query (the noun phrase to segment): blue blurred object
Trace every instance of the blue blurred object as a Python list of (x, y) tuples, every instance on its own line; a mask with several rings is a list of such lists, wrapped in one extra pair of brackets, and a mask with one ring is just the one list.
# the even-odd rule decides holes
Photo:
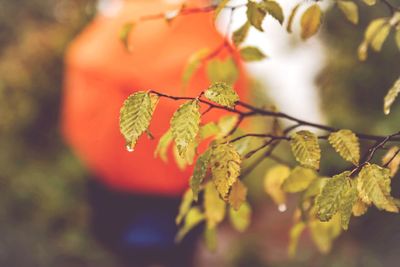
[(161, 196), (138, 195), (130, 193), (115, 191), (102, 184), (95, 179), (91, 179), (88, 184), (88, 191), (89, 203), (91, 207), (91, 229), (97, 240), (117, 256), (122, 261), (124, 265), (132, 267), (137, 266), (144, 267), (158, 264), (162, 266), (181, 267), (189, 267), (193, 265), (193, 258), (196, 242), (200, 233), (201, 227), (190, 232), (181, 243), (177, 244), (174, 241), (178, 229), (175, 223), (175, 218), (178, 212), (180, 202), (180, 198)]

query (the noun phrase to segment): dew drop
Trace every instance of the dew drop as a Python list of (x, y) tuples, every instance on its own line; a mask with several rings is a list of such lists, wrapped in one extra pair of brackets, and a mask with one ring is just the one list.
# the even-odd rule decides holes
[(279, 204), (278, 207), (278, 211), (280, 212), (284, 212), (288, 209), (287, 208), (286, 204), (282, 203), (284, 204)]
[(128, 152), (133, 152), (134, 150), (134, 149), (131, 145), (127, 144), (129, 145), (126, 145), (126, 148)]

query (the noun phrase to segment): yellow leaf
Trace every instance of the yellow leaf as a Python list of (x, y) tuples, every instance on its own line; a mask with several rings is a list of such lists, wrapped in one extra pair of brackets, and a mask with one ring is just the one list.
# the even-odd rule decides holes
[(384, 98), (384, 112), (387, 116), (390, 112), (390, 110), (393, 103), (397, 97), (400, 92), (400, 76), (389, 90)]
[(238, 210), (241, 206), (246, 200), (247, 194), (247, 187), (239, 180), (237, 180), (232, 186), (231, 191), (230, 189), (229, 197), (228, 199), (229, 203), (233, 209)]
[(193, 201), (193, 195), (191, 191), (192, 190), (186, 190), (182, 198), (181, 203), (179, 208), (179, 212), (176, 218), (176, 224), (181, 224), (181, 223), (188, 212), (189, 211)]
[(173, 153), (174, 159), (177, 165), (180, 170), (185, 170), (187, 166), (187, 162), (185, 156), (181, 156), (179, 153), (177, 146), (174, 143), (173, 149)]
[(246, 38), (248, 34), (250, 28), (250, 24), (247, 20), (240, 28), (235, 31), (234, 32), (232, 38), (233, 43), (237, 46), (239, 46)]
[(321, 221), (328, 221), (338, 212), (340, 213), (341, 223), (343, 229), (347, 230), (350, 219), (352, 212), (352, 208), (357, 199), (357, 190), (355, 186), (353, 186), (349, 176), (350, 172), (347, 171), (333, 177), (327, 181), (320, 194), (317, 196), (316, 201), (317, 215)]
[(389, 34), (390, 30), (390, 25), (387, 20), (388, 19), (383, 18), (379, 18), (372, 21), (371, 21), (366, 30), (364, 35), (364, 39), (373, 49), (374, 50), (378, 52), (380, 51), (383, 44)]
[(287, 25), (287, 30), (290, 34), (292, 31), (292, 26), (294, 18), (301, 4), (301, 3), (297, 4), (296, 5), (292, 10), (289, 17)]
[(294, 225), (293, 225), (291, 229), (290, 228), (289, 239), (288, 254), (290, 258), (294, 258), (296, 254), (297, 249), (299, 240), (301, 236), (301, 235), (304, 231), (306, 226), (304, 222), (299, 222)]
[(205, 227), (204, 234), (204, 242), (207, 248), (210, 252), (215, 252), (217, 248), (217, 230), (214, 226), (214, 228)]
[(232, 185), (237, 181), (240, 174), (240, 169), (241, 159), (239, 154), (231, 144), (227, 143), (222, 143), (224, 144), (219, 144), (213, 147), (213, 150), (210, 162), (212, 174), (212, 179), (215, 185), (217, 190), (222, 198), (226, 199), (230, 190)]
[(298, 166), (293, 169), (288, 178), (283, 182), (282, 189), (286, 192), (294, 193), (302, 191), (308, 188), (313, 181), (317, 178), (317, 174), (314, 170)]
[(267, 171), (264, 180), (264, 188), (266, 192), (273, 200), (277, 205), (280, 205), (286, 203), (286, 197), (285, 193), (281, 188), (284, 181), (289, 177), (290, 173), (290, 168), (284, 165), (276, 165)]
[(233, 59), (230, 57), (224, 60), (218, 59), (213, 59), (209, 61), (208, 60), (207, 69), (207, 74), (208, 78), (211, 83), (219, 82), (223, 82), (230, 85), (233, 85), (236, 81), (238, 77), (239, 72), (237, 68), (236, 64)]
[(394, 177), (398, 170), (400, 165), (400, 153), (398, 153), (398, 152), (400, 148), (396, 147), (391, 147), (382, 159), (382, 165), (386, 165), (390, 160), (390, 162), (388, 165), (388, 167), (390, 171), (390, 176), (393, 177)]
[(323, 177), (322, 178), (318, 178), (312, 181), (312, 182), (302, 196), (303, 200), (305, 200), (308, 198), (310, 198), (316, 196), (320, 194), (322, 189), (328, 181), (331, 178)]
[(169, 129), (160, 139), (154, 153), (154, 157), (158, 157), (158, 156), (165, 162), (167, 162), (168, 161), (167, 152), (170, 145), (173, 140), (171, 129)]
[(371, 202), (379, 209), (385, 210), (389, 212), (398, 212), (398, 208), (393, 201), (393, 199), (390, 195), (391, 187), (390, 185), (391, 181), (390, 174), (390, 170), (386, 169), (374, 164), (366, 164), (362, 169), (359, 174), (357, 178), (357, 187), (360, 196), (364, 202), (369, 203)]
[(364, 215), (367, 211), (368, 209), (368, 205), (359, 198), (358, 198), (356, 202), (354, 204), (352, 208), (352, 211), (353, 215), (357, 217), (360, 216)]
[(376, 0), (363, 0), (364, 3), (370, 6), (375, 5), (376, 4)]
[(236, 105), (235, 104), (239, 99), (239, 97), (233, 88), (225, 83), (221, 82), (215, 82), (217, 83), (213, 83), (204, 93), (204, 96), (211, 101), (223, 106), (232, 108)]
[(199, 68), (201, 65), (202, 60), (206, 57), (207, 57), (210, 52), (211, 51), (207, 48), (203, 48), (192, 55), (190, 56), (188, 61), (186, 64), (182, 77), (183, 85), (187, 86), (190, 81), (190, 80), (195, 73)]
[(372, 49), (378, 52), (381, 50), (383, 44), (387, 38), (390, 32), (391, 27), (390, 26), (389, 24), (386, 24), (379, 30), (377, 32), (373, 39), (372, 38), (371, 45)]
[(256, 2), (248, 1), (247, 4), (247, 18), (251, 25), (260, 31), (263, 31), (262, 27), (262, 23), (265, 17), (266, 13), (261, 6), (261, 4)]
[(229, 213), (229, 217), (231, 225), (239, 232), (243, 232), (249, 227), (251, 219), (251, 209), (250, 205), (246, 202), (244, 204), (240, 206), (239, 210), (237, 210), (237, 211), (232, 208), (230, 208)]
[(395, 40), (398, 48), (400, 51), (400, 27), (398, 27), (395, 34)]
[(320, 252), (326, 254), (331, 250), (333, 242), (340, 234), (341, 230), (340, 215), (336, 214), (330, 221), (326, 222), (322, 222), (316, 219), (311, 220), (308, 225), (310, 230), (312, 239)]
[(249, 62), (260, 61), (266, 58), (265, 54), (256, 47), (251, 46), (247, 46), (240, 49), (239, 54), (240, 52), (241, 57), (244, 61)]
[(205, 215), (207, 223), (207, 227), (209, 228), (213, 228), (223, 220), (225, 216), (226, 203), (220, 198), (218, 193), (213, 183), (209, 182), (205, 185), (204, 198), (204, 205)]
[(344, 14), (348, 20), (354, 24), (357, 24), (359, 19), (358, 12), (358, 8), (356, 4), (354, 2), (345, 0), (342, 0), (337, 2), (339, 8)]
[(344, 129), (330, 134), (328, 140), (337, 153), (339, 153), (341, 157), (357, 166), (359, 162), (360, 158), (360, 147), (359, 142), (357, 136), (353, 132), (349, 130)]
[(312, 133), (308, 131), (303, 131), (296, 132), (296, 133), (292, 135), (290, 143), (292, 151), (296, 159), (302, 166), (312, 168), (318, 170), (320, 162), (321, 155), (321, 151), (319, 146), (317, 137)]
[(301, 18), (301, 27), (302, 29), (301, 36), (303, 39), (307, 39), (316, 34), (321, 24), (322, 14), (322, 12), (318, 4), (314, 4), (308, 8), (304, 13)]
[(281, 24), (283, 23), (284, 17), (283, 11), (281, 7), (277, 2), (269, 0), (265, 0), (260, 3), (261, 10), (262, 8), (263, 10), (274, 18)]
[(234, 115), (228, 115), (220, 118), (220, 119), (218, 122), (218, 126), (220, 130), (220, 132), (217, 136), (216, 138), (219, 139), (224, 137), (230, 133), (237, 123), (238, 121), (238, 116)]
[(133, 151), (139, 137), (148, 129), (157, 101), (158, 97), (154, 95), (151, 97), (149, 93), (143, 92), (136, 92), (130, 96), (125, 100), (123, 105), (120, 111), (120, 130), (124, 137), (127, 143), (127, 147), (129, 151)]
[(220, 133), (220, 129), (218, 125), (214, 122), (210, 122), (206, 124), (201, 126), (199, 130), (199, 135), (201, 138), (202, 139), (206, 139), (210, 137), (218, 135)]
[(180, 157), (184, 157), (187, 150), (190, 144), (194, 142), (196, 136), (199, 130), (200, 116), (200, 108), (198, 100), (192, 100), (182, 104), (179, 108), (174, 114), (171, 120), (171, 126), (172, 134), (178, 150)]
[(368, 55), (368, 43), (365, 41), (363, 41), (359, 46), (357, 52), (358, 57), (360, 61), (365, 61), (367, 59)]
[(202, 155), (198, 157), (196, 164), (194, 168), (193, 174), (191, 177), (190, 182), (190, 186), (192, 190), (194, 200), (197, 201), (201, 183), (202, 183), (206, 175), (209, 164), (210, 158), (212, 153), (212, 149), (207, 149)]
[(179, 230), (176, 235), (175, 240), (177, 243), (181, 242), (186, 235), (190, 231), (203, 221), (205, 217), (197, 207), (192, 207), (187, 213), (185, 217), (184, 224)]
[(119, 36), (119, 37), (121, 41), (125, 47), (130, 53), (131, 49), (131, 48), (129, 44), (129, 35), (134, 28), (136, 23), (130, 22), (124, 25), (120, 31)]

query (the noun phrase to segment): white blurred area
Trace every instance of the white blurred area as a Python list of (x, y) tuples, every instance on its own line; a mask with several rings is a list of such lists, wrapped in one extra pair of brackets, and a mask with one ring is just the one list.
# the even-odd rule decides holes
[[(247, 64), (247, 68), (252, 76), (262, 83), (265, 88), (267, 94), (275, 103), (279, 110), (302, 119), (317, 123), (324, 123), (324, 117), (320, 108), (320, 100), (315, 80), (325, 63), (325, 54), (323, 45), (318, 35), (313, 37), (306, 41), (300, 40), (300, 18), (303, 11), (314, 2), (307, 3), (300, 7), (293, 23), (293, 33), (287, 33), (286, 28), (287, 20), (293, 7), (300, 1), (294, 0), (281, 0), (279, 2), (284, 10), (285, 19), (283, 27), (277, 20), (268, 15), (264, 21), (263, 26), (264, 32), (260, 32), (255, 29), (251, 29), (248, 37), (243, 45), (252, 45), (257, 47), (263, 51), (269, 58), (260, 62), (252, 63)], [(240, 8), (235, 11), (233, 18), (232, 30), (239, 28), (244, 22), (246, 18), (246, 8)], [(222, 32), (226, 31), (228, 21), (230, 14), (230, 10), (225, 10), (222, 14), (217, 26)], [(247, 2), (242, 0), (233, 0), (228, 4), (231, 6), (241, 5)]]

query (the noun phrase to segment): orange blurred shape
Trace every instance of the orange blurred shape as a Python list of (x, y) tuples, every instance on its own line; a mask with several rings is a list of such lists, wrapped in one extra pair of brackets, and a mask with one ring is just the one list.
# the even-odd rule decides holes
[[(184, 171), (179, 170), (169, 150), (169, 162), (165, 163), (153, 156), (160, 136), (167, 131), (172, 114), (182, 102), (165, 99), (161, 99), (156, 109), (150, 127), (155, 139), (150, 141), (145, 135), (140, 138), (133, 153), (129, 153), (125, 147), (125, 141), (119, 130), (119, 112), (124, 100), (135, 91), (144, 90), (153, 90), (173, 95), (196, 96), (210, 85), (203, 66), (192, 78), (186, 91), (182, 94), (182, 73), (189, 57), (197, 51), (204, 48), (215, 49), (223, 43), (223, 38), (215, 29), (211, 12), (186, 15), (177, 17), (169, 25), (162, 19), (140, 22), (134, 29), (130, 36), (130, 43), (132, 47), (132, 53), (128, 53), (118, 38), (118, 33), (125, 23), (145, 15), (158, 14), (172, 9), (162, 1), (129, 1), (117, 17), (109, 18), (99, 16), (73, 41), (66, 56), (66, 70), (63, 100), (62, 131), (67, 141), (79, 157), (98, 178), (111, 187), (118, 190), (146, 194), (169, 195), (179, 195), (187, 187), (192, 168), (188, 168)], [(240, 76), (235, 85), (236, 90), (242, 98), (247, 87), (247, 81), (241, 65)], [(203, 122), (216, 119), (221, 116), (221, 112), (212, 111), (204, 117)], [(217, 57), (226, 57), (229, 53), (225, 51)], [(233, 52), (235, 59), (239, 61), (237, 53)]]

